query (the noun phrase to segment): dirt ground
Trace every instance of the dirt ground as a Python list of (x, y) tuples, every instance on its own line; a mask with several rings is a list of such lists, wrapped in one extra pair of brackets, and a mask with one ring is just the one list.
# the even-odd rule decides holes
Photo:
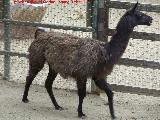
[[(13, 82), (9, 82), (2, 80), (0, 80), (0, 120), (80, 120), (77, 116), (77, 110), (78, 98), (76, 92), (72, 92), (67, 90), (54, 90), (57, 100), (61, 106), (62, 106), (66, 109), (62, 111), (56, 111), (52, 105), (48, 95), (46, 92), (45, 88), (41, 86), (34, 85), (31, 87), (29, 95), (30, 103), (26, 104), (21, 102), (21, 99), (24, 87), (24, 84), (18, 84)], [(160, 97), (145, 96), (123, 93), (119, 93), (115, 92), (114, 103), (115, 111), (117, 118), (117, 120), (160, 120)], [(86, 120), (110, 120), (109, 110), (107, 105), (105, 105), (104, 95), (101, 97), (92, 94), (88, 94), (84, 102), (83, 109), (87, 116)]]

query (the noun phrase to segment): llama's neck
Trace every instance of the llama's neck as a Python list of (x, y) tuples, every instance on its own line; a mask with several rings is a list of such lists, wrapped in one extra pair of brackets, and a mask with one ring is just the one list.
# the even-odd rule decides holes
[(116, 28), (116, 33), (112, 36), (111, 41), (107, 44), (109, 45), (105, 44), (109, 47), (111, 56), (115, 57), (115, 59), (116, 59), (120, 58), (123, 54), (128, 44), (130, 38), (130, 34), (132, 33), (134, 26), (135, 25), (131, 25), (126, 19), (124, 20), (125, 19), (121, 20), (118, 24)]

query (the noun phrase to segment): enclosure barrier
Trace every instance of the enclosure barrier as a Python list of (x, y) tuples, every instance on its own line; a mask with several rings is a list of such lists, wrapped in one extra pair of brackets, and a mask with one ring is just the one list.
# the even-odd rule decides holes
[[(121, 58), (118, 64), (121, 65), (129, 66), (140, 67), (145, 68), (158, 69), (160, 70), (160, 63), (158, 62), (153, 61), (139, 60), (135, 59)], [(116, 91), (120, 91), (134, 93), (143, 94), (147, 95), (160, 96), (160, 90), (149, 89), (145, 88), (134, 87), (121, 85), (112, 85), (113, 89)], [(139, 39), (155, 41), (160, 41), (160, 34), (152, 33), (138, 32), (134, 31), (131, 36), (131, 38), (135, 39)], [(128, 9), (132, 7), (136, 3), (124, 2), (114, 1), (110, 1), (109, 4), (109, 8), (122, 9)], [(149, 12), (153, 12), (160, 13), (160, 5), (141, 4), (140, 4), (138, 7), (138, 10), (143, 11)], [(115, 30), (113, 29), (109, 29), (108, 34), (108, 36), (112, 36), (114, 34)]]
[[(23, 53), (11, 52), (10, 49), (10, 24), (22, 25), (27, 26), (34, 26), (58, 29), (70, 30), (88, 32), (93, 32), (93, 38), (103, 41), (106, 41), (108, 38), (108, 36), (112, 36), (114, 34), (115, 30), (108, 27), (109, 21), (109, 10), (110, 8), (121, 9), (127, 9), (131, 7), (135, 3), (105, 0), (96, 0), (89, 2), (88, 6), (89, 6), (88, 12), (88, 16), (91, 15), (93, 16), (87, 24), (91, 24), (92, 28), (91, 28), (68, 26), (55, 25), (32, 22), (27, 22), (21, 21), (11, 20), (9, 16), (10, 10), (8, 9), (9, 7), (9, 0), (4, 0), (4, 14), (2, 15), (5, 15), (3, 19), (0, 19), (0, 22), (3, 22), (5, 26), (5, 34), (4, 32), (5, 45), (4, 50), (0, 50), (0, 55), (4, 55), (4, 77), (9, 80), (10, 68), (10, 56), (27, 57), (27, 54)], [(158, 96), (160, 95), (160, 90), (144, 88), (134, 87), (115, 84), (112, 84), (112, 88), (116, 91), (127, 92), (132, 93), (149, 95)], [(139, 67), (145, 68), (158, 69), (160, 70), (160, 62), (141, 60), (125, 58), (122, 58), (118, 64), (121, 65)], [(131, 37), (135, 39), (142, 39), (154, 41), (160, 41), (160, 34), (152, 33), (138, 32), (134, 31)], [(140, 4), (139, 6), (139, 10), (143, 11), (160, 13), (160, 5)], [(94, 92), (95, 88), (94, 84), (92, 84), (92, 85), (92, 89)]]
[[(3, 15), (2, 14), (3, 18), (4, 19), (0, 19), (0, 23), (4, 23), (4, 29), (5, 27), (4, 34), (4, 50), (0, 50), (0, 55), (4, 55), (4, 79), (9, 80), (10, 78), (10, 56), (27, 57), (27, 54), (25, 53), (12, 52), (10, 49), (11, 45), (10, 29), (10, 25), (27, 26), (38, 27), (51, 28), (56, 29), (71, 30), (76, 31), (89, 32), (93, 32), (93, 38), (97, 39), (99, 35), (97, 35), (97, 31), (99, 31), (97, 17), (98, 19), (98, 12), (97, 14), (99, 4), (99, 0), (95, 0), (93, 3), (93, 4), (88, 3), (88, 10), (91, 10), (95, 12), (92, 15), (93, 21), (91, 21), (92, 25), (90, 24), (93, 27), (82, 27), (68, 26), (60, 25), (46, 24), (37, 22), (23, 21), (19, 21), (11, 19), (10, 18), (10, 0), (3, 0), (3, 11), (2, 9)], [(91, 6), (92, 5), (94, 6)]]

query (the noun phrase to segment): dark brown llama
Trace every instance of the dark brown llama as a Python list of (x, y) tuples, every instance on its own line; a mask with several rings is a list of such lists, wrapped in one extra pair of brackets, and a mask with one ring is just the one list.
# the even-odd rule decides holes
[(152, 22), (152, 18), (141, 12), (136, 10), (138, 3), (136, 3), (134, 7), (130, 10), (125, 13), (121, 18), (116, 28), (116, 32), (112, 37), (110, 42), (101, 42), (97, 40), (86, 38), (79, 38), (71, 35), (55, 32), (46, 32), (39, 30), (36, 31), (35, 38), (36, 38), (32, 43), (29, 49), (29, 73), (26, 79), (26, 83), (23, 97), (22, 101), (26, 103), (30, 101), (27, 98), (30, 85), (39, 71), (43, 68), (45, 61), (49, 64), (49, 72), (45, 84), (47, 91), (56, 110), (63, 110), (56, 101), (55, 97), (52, 90), (52, 85), (58, 72), (64, 78), (68, 77), (72, 77), (76, 79), (77, 84), (79, 100), (78, 111), (78, 117), (84, 118), (85, 114), (82, 111), (82, 106), (83, 100), (86, 95), (86, 84), (87, 78), (91, 77), (95, 82), (95, 83), (100, 89), (104, 90), (108, 97), (110, 113), (113, 120), (115, 117), (113, 106), (113, 93), (109, 85), (105, 80), (107, 75), (111, 73), (114, 66), (118, 61), (124, 52), (127, 46), (130, 36), (130, 35), (136, 25), (147, 25), (149, 26)]

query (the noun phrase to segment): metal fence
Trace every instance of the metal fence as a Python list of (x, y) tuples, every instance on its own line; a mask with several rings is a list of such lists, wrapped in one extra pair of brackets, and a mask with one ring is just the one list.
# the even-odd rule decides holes
[[(28, 69), (28, 62), (26, 58), (27, 56), (27, 50), (30, 44), (33, 40), (34, 32), (37, 27), (42, 27), (48, 31), (49, 30), (63, 32), (70, 34), (73, 34), (80, 37), (92, 37), (96, 38), (96, 27), (97, 21), (96, 23), (97, 14), (94, 14), (90, 16), (85, 11), (94, 11), (94, 13), (97, 13), (98, 6), (98, 1), (95, 1), (92, 7), (89, 3), (83, 2), (73, 3), (71, 2), (65, 5), (58, 2), (53, 4), (36, 4), (32, 5), (27, 3), (21, 4), (15, 4), (10, 6), (11, 1), (3, 1), (4, 7), (3, 12), (4, 18), (0, 20), (2, 28), (1, 31), (4, 31), (3, 38), (4, 42), (1, 41), (1, 44), (5, 47), (0, 49), (0, 55), (2, 55), (1, 60), (2, 65), (1, 70), (5, 79), (10, 80), (17, 80), (17, 82), (24, 82)], [(62, 82), (66, 80), (58, 80), (55, 85), (55, 87), (61, 88), (65, 88), (74, 89), (73, 82)], [(44, 81), (38, 79), (45, 79), (47, 71), (47, 66), (45, 66), (41, 73), (33, 83), (43, 84)], [(64, 85), (62, 83), (69, 83)], [(90, 21), (92, 16), (92, 21), (94, 22)], [(92, 28), (90, 25), (92, 22)], [(90, 85), (90, 81), (88, 84)]]
[[(27, 49), (33, 39), (33, 35), (32, 34), (36, 27), (43, 27), (47, 30), (59, 31), (60, 32), (65, 32), (76, 35), (80, 37), (92, 37), (96, 39), (104, 41), (109, 40), (109, 36), (113, 35), (115, 26), (120, 16), (124, 13), (125, 9), (128, 9), (132, 7), (134, 3), (132, 3), (128, 0), (128, 2), (117, 1), (103, 0), (94, 0), (83, 3), (76, 3), (78, 4), (69, 3), (69, 5), (56, 4), (48, 5), (42, 7), (32, 8), (28, 6), (22, 5), (18, 5), (15, 7), (10, 6), (10, 1), (4, 0), (3, 19), (0, 20), (4, 29), (4, 50), (1, 46), (0, 51), (0, 61), (4, 66), (1, 70), (5, 79), (14, 79), (23, 80), (26, 78), (22, 74), (27, 74), (27, 64), (26, 55)], [(155, 22), (153, 23), (152, 28), (142, 27), (136, 28), (131, 37), (129, 45), (123, 57), (115, 68), (112, 74), (107, 78), (108, 82), (112, 84), (112, 86), (115, 91), (119, 91), (157, 96), (160, 95), (160, 82), (159, 78), (160, 74), (160, 59), (159, 46), (160, 42), (159, 40), (160, 36), (159, 32), (160, 32), (159, 26), (160, 22), (158, 18), (160, 11), (160, 6), (158, 0), (150, 0), (147, 4), (141, 4), (144, 2), (143, 0), (139, 6), (139, 10), (146, 12), (153, 17)], [(91, 84), (91, 88), (94, 89), (94, 84)], [(157, 4), (148, 3), (153, 1)], [(58, 86), (61, 87), (61, 82), (59, 82)], [(41, 76), (45, 76), (42, 71)], [(26, 12), (27, 9), (31, 11)], [(12, 8), (11, 12), (9, 8)], [(38, 18), (35, 16), (39, 16)]]
[[(160, 31), (159, 26), (158, 26), (160, 22), (158, 18), (159, 18), (160, 9), (160, 5), (159, 1), (153, 0), (148, 0), (148, 2), (149, 3), (143, 3), (147, 1), (140, 0), (141, 3), (138, 8), (141, 11), (145, 12), (150, 15), (154, 18), (154, 22), (151, 28), (143, 27), (139, 27), (132, 33), (131, 38), (133, 39), (130, 43), (129, 48), (126, 52), (126, 53), (120, 61), (119, 64), (121, 66), (128, 66), (128, 68), (125, 72), (122, 72), (122, 76), (126, 76), (123, 74), (128, 74), (128, 78), (124, 78), (120, 77), (124, 80), (119, 80), (118, 86), (117, 84), (112, 84), (115, 90), (133, 93), (145, 94), (160, 95), (160, 91), (159, 72), (160, 68), (159, 49)], [(113, 9), (114, 13), (118, 8), (118, 11), (131, 8), (134, 4), (135, 3), (130, 3), (129, 0), (127, 1), (129, 2), (112, 1), (109, 2), (109, 8), (113, 8), (114, 10)], [(113, 35), (114, 31), (114, 29), (109, 28), (108, 32), (108, 36), (109, 36)], [(128, 86), (124, 83), (122, 82), (126, 81), (124, 82), (128, 81), (126, 79), (130, 79), (132, 85), (128, 84)], [(131, 48), (133, 44), (135, 48), (132, 50)], [(130, 70), (129, 69), (130, 68), (132, 68), (131, 72)], [(126, 72), (129, 70), (130, 71), (129, 73)]]

